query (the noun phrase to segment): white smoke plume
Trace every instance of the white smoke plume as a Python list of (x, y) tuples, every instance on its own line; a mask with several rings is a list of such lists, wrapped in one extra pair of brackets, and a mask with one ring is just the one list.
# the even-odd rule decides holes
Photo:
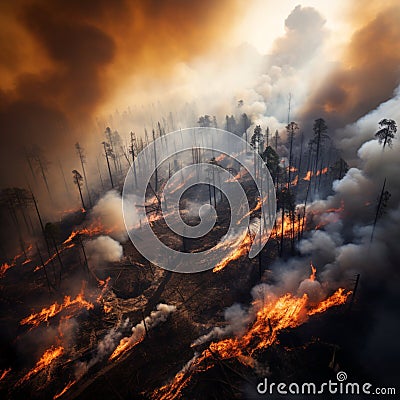
[(106, 265), (107, 263), (120, 261), (123, 255), (123, 249), (120, 243), (108, 236), (100, 236), (95, 239), (86, 242), (85, 246), (88, 257), (92, 264), (95, 268), (97, 267)]
[(99, 341), (97, 346), (97, 350), (93, 358), (92, 358), (87, 362), (78, 362), (75, 366), (75, 378), (79, 379), (86, 374), (89, 369), (97, 363), (101, 361), (113, 351), (118, 341), (122, 335), (120, 331), (121, 329), (125, 329), (129, 323), (129, 317), (123, 322), (122, 326), (115, 326), (105, 335), (103, 339)]
[(176, 306), (161, 303), (156, 306), (157, 310), (150, 313), (150, 316), (145, 317), (144, 322), (143, 320), (132, 328), (132, 333), (129, 337), (125, 337), (120, 341), (119, 345), (124, 345), (128, 346), (136, 344), (139, 341), (143, 339), (146, 333), (146, 326), (149, 330), (161, 323), (167, 320), (168, 316), (172, 313), (176, 311)]
[(122, 199), (119, 193), (115, 190), (111, 190), (106, 193), (97, 203), (90, 212), (90, 217), (91, 221), (101, 223), (105, 231), (109, 232), (109, 236), (120, 242), (125, 242), (127, 239), (127, 232), (125, 226), (122, 210)]
[(224, 313), (224, 318), (228, 325), (221, 327), (215, 327), (208, 333), (200, 337), (193, 342), (192, 346), (197, 346), (215, 339), (220, 339), (232, 335), (238, 335), (242, 334), (245, 330), (247, 326), (252, 320), (252, 316), (248, 312), (242, 305), (236, 303), (226, 309)]

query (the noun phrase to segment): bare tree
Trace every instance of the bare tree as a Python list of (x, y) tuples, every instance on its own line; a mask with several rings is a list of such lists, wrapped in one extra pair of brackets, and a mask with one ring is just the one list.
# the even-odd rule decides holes
[(104, 141), (102, 143), (103, 145), (105, 156), (109, 173), (109, 176), (112, 188), (114, 188), (114, 184), (112, 174), (110, 165), (109, 161), (109, 157), (112, 156), (112, 150), (109, 143)]
[(397, 132), (397, 126), (395, 121), (391, 119), (382, 119), (379, 123), (380, 129), (375, 133), (375, 137), (378, 138), (379, 144), (383, 143), (383, 150), (387, 144), (390, 148), (392, 145), (392, 141), (395, 136)]
[(378, 220), (385, 212), (386, 207), (391, 195), (389, 191), (385, 190), (386, 184), (386, 179), (385, 177), (383, 184), (377, 206), (374, 220), (373, 227), (371, 234), (370, 241), (372, 243), (376, 226)]
[(31, 156), (33, 160), (36, 164), (42, 177), (44, 183), (49, 196), (50, 200), (53, 201), (48, 181), (47, 172), (48, 174), (48, 167), (50, 163), (48, 161), (45, 157), (43, 153), (42, 149), (37, 146), (33, 146), (32, 149)]
[(289, 153), (289, 157), (288, 176), (288, 188), (290, 187), (291, 177), (292, 160), (293, 146), (293, 141), (295, 133), (299, 130), (299, 128), (296, 122), (290, 122), (286, 127), (288, 133), (290, 145)]
[(86, 157), (84, 153), (84, 150), (80, 145), (78, 141), (75, 145), (76, 150), (81, 163), (85, 185), (86, 190), (89, 202), (89, 206), (92, 207), (92, 203), (89, 189), (88, 184), (85, 167), (86, 159)]
[(86, 209), (84, 201), (82, 194), (82, 186), (83, 178), (81, 174), (76, 170), (73, 170), (72, 172), (73, 176), (73, 180), (77, 187), (79, 192), (82, 204), (83, 209), (87, 210)]

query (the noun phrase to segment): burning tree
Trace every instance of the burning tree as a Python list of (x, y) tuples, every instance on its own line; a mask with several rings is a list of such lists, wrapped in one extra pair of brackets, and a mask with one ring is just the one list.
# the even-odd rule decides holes
[(392, 141), (395, 136), (397, 132), (397, 126), (395, 121), (391, 119), (382, 119), (379, 123), (380, 128), (375, 134), (375, 136), (378, 140), (380, 145), (381, 144), (383, 143), (383, 150), (387, 144), (390, 148), (392, 145)]

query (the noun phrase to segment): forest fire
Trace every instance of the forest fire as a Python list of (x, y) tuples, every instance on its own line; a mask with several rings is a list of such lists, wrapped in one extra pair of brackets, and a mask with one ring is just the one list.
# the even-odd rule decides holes
[(22, 378), (17, 382), (17, 385), (20, 385), (31, 378), (31, 377), (40, 372), (50, 365), (52, 362), (63, 354), (64, 350), (63, 346), (54, 347), (54, 346), (45, 351), (33, 369), (32, 369)]
[(110, 362), (111, 361), (118, 358), (123, 354), (130, 350), (138, 344), (144, 339), (145, 335), (144, 335), (140, 337), (134, 342), (132, 342), (128, 340), (122, 340), (113, 352), (109, 358)]
[(103, 226), (98, 220), (96, 223), (92, 223), (89, 227), (85, 227), (78, 229), (74, 230), (70, 235), (62, 244), (66, 245), (72, 242), (77, 236), (82, 235), (90, 237), (93, 236), (103, 234), (108, 234), (112, 232), (112, 229), (110, 229), (106, 230)]
[(306, 173), (305, 177), (303, 177), (303, 180), (308, 181), (310, 181), (313, 176), (318, 176), (326, 174), (329, 172), (329, 168), (327, 167), (325, 167), (321, 169), (316, 171), (314, 174), (314, 172), (310, 170)]
[(229, 244), (232, 249), (231, 253), (224, 258), (213, 268), (213, 272), (218, 272), (225, 268), (229, 263), (239, 258), (247, 253), (252, 243), (252, 238), (248, 232), (243, 239), (240, 235), (233, 243)]
[(20, 265), (24, 265), (32, 261), (27, 255), (27, 253), (31, 251), (33, 247), (34, 246), (30, 245), (20, 253), (14, 256), (11, 262), (9, 263), (3, 263), (0, 267), (0, 278), (4, 277), (5, 273), (11, 268), (16, 266), (18, 262), (18, 261), (21, 257), (25, 256), (26, 258)]
[[(195, 374), (203, 372), (212, 367), (221, 360), (235, 358), (241, 363), (249, 367), (254, 367), (257, 362), (255, 358), (258, 351), (267, 348), (277, 341), (278, 333), (286, 328), (294, 328), (306, 322), (309, 316), (326, 311), (328, 308), (344, 304), (351, 292), (346, 292), (342, 289), (338, 289), (334, 294), (314, 307), (310, 306), (307, 294), (297, 297), (287, 293), (277, 298), (268, 295), (263, 301), (255, 301), (253, 305), (257, 311), (255, 320), (243, 336), (224, 339), (217, 342), (212, 342), (209, 347), (193, 358), (175, 377), (172, 382), (153, 392), (153, 399), (173, 400), (182, 397), (182, 391), (189, 383)], [(312, 276), (316, 272), (313, 268)]]
[(21, 325), (31, 325), (35, 327), (39, 326), (41, 323), (46, 322), (51, 318), (62, 312), (65, 309), (74, 307), (77, 310), (84, 308), (88, 309), (87, 310), (95, 308), (93, 304), (84, 298), (84, 293), (83, 288), (80, 293), (73, 299), (69, 296), (65, 296), (63, 303), (59, 304), (56, 302), (49, 306), (44, 308), (38, 313), (34, 313), (23, 319), (20, 322)]

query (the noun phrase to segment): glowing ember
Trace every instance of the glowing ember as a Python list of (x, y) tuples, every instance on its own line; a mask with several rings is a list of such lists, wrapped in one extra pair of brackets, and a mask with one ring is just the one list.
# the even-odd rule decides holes
[(8, 374), (11, 370), (11, 368), (7, 368), (9, 369), (5, 369), (4, 371), (0, 371), (0, 381), (4, 380), (4, 379)]
[(36, 364), (34, 368), (29, 371), (26, 375), (17, 382), (17, 386), (28, 380), (34, 375), (38, 373), (43, 370), (51, 364), (54, 360), (62, 355), (65, 349), (61, 346), (58, 347), (52, 347), (49, 349), (45, 351), (45, 352)]
[(53, 400), (54, 400), (64, 395), (76, 382), (74, 379), (73, 381), (71, 381), (66, 385), (62, 391), (55, 395), (54, 394)]
[(299, 175), (296, 175), (296, 176), (290, 183), (291, 186), (296, 186), (298, 183), (299, 179)]

